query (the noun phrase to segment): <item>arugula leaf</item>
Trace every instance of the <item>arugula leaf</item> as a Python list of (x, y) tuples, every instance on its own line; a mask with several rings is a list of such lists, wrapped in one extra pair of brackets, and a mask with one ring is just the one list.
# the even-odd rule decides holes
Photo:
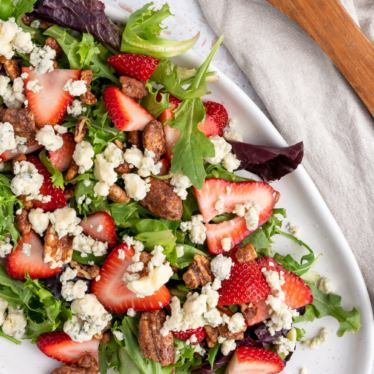
[(160, 10), (149, 9), (153, 2), (150, 2), (131, 14), (128, 19), (122, 38), (121, 51), (129, 53), (148, 55), (158, 58), (169, 57), (179, 55), (187, 51), (195, 44), (199, 37), (199, 33), (194, 37), (185, 41), (174, 41), (159, 39), (158, 37), (163, 29), (160, 25), (162, 21), (171, 15), (168, 4), (164, 4)]
[(73, 251), (73, 254), (72, 259), (82, 264), (89, 265), (89, 262), (93, 262), (92, 261), (97, 265), (102, 266), (104, 263), (107, 257), (108, 256), (95, 256), (92, 254), (87, 254), (87, 256), (86, 257), (82, 257), (81, 252), (77, 251)]
[(141, 203), (134, 201), (127, 203), (116, 203), (110, 204), (111, 215), (114, 221), (116, 226), (120, 226), (125, 228), (128, 227), (128, 221), (130, 217), (135, 218), (139, 218), (137, 211)]
[(194, 247), (184, 244), (183, 245), (184, 249), (184, 253), (182, 257), (178, 258), (176, 252), (176, 248), (171, 252), (167, 255), (167, 259), (171, 264), (171, 265), (180, 269), (187, 267), (192, 264), (195, 255), (197, 254), (201, 255), (206, 256), (206, 253)]
[(253, 179), (241, 177), (236, 175), (233, 173), (229, 172), (220, 164), (206, 164), (206, 171), (207, 175), (206, 178), (212, 178), (223, 179), (232, 182), (252, 181)]
[(355, 307), (350, 311), (344, 310), (341, 306), (341, 296), (333, 294), (323, 294), (313, 283), (307, 283), (310, 288), (311, 288), (314, 300), (312, 304), (307, 306), (307, 313), (303, 316), (295, 317), (295, 323), (303, 321), (312, 321), (316, 318), (319, 319), (326, 316), (333, 316), (339, 323), (339, 328), (336, 336), (341, 337), (348, 331), (349, 331), (355, 334), (361, 326), (359, 311)]
[(118, 350), (119, 358), (121, 363), (121, 367), (120, 374), (127, 374), (129, 373), (134, 374), (140, 374), (142, 373), (130, 356), (124, 348), (119, 348)]
[[(204, 167), (203, 160), (205, 158), (214, 156), (214, 149), (213, 145), (205, 135), (198, 128), (198, 123), (204, 123), (205, 119), (205, 109), (200, 98), (190, 100), (185, 100), (178, 106), (173, 119), (169, 121), (169, 125), (173, 128), (181, 129), (181, 135), (172, 150), (174, 155), (171, 162), (171, 172), (175, 174), (182, 170), (184, 175), (188, 176), (193, 185), (198, 189), (202, 188), (204, 184), (206, 175)], [(223, 40), (223, 36), (221, 36), (205, 61), (200, 67), (189, 89), (187, 90), (193, 90), (201, 85), (206, 86), (205, 78), (205, 74), (216, 51)]]
[[(148, 93), (139, 103), (147, 110), (156, 118), (165, 110), (172, 108), (171, 104), (169, 102), (169, 93), (160, 92), (153, 88), (153, 82), (149, 80), (146, 82), (146, 86), (148, 89)], [(162, 100), (158, 101), (157, 98), (159, 94)]]
[(214, 362), (216, 358), (218, 352), (221, 346), (222, 345), (217, 343), (214, 347), (208, 350), (207, 357), (208, 362), (211, 364), (211, 369), (213, 369)]
[(40, 153), (39, 157), (44, 166), (45, 166), (51, 175), (51, 180), (55, 188), (60, 188), (64, 191), (64, 178), (61, 172), (55, 168), (49, 158), (47, 157), (45, 148)]
[(224, 213), (212, 218), (212, 222), (216, 223), (216, 224), (224, 222), (236, 217), (237, 216), (233, 213)]
[(199, 211), (199, 207), (197, 201), (197, 200), (191, 188), (190, 190), (189, 188), (188, 193), (186, 200), (182, 200), (183, 206), (183, 211), (182, 220), (185, 221), (190, 221), (192, 216), (194, 212)]
[(263, 230), (262, 229), (258, 229), (244, 239), (240, 245), (243, 246), (250, 243), (254, 246), (256, 251), (258, 255), (258, 257), (269, 256), (269, 258), (272, 254), (272, 251), (269, 240), (267, 238)]
[(194, 88), (191, 87), (186, 90), (182, 87), (178, 73), (178, 67), (168, 60), (161, 60), (155, 70), (151, 76), (151, 79), (157, 83), (164, 86), (165, 89), (174, 96), (182, 100), (199, 98), (207, 93), (204, 85)]
[(6, 21), (11, 17), (13, 12), (15, 8), (14, 3), (13, 5), (14, 0), (0, 0), (0, 19), (4, 21)]

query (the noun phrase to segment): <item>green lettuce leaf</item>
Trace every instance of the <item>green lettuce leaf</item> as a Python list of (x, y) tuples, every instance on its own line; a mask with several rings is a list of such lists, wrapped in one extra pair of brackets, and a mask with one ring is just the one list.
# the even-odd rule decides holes
[(147, 110), (156, 118), (164, 111), (172, 107), (169, 101), (169, 93), (165, 93), (161, 92), (161, 101), (156, 100), (160, 90), (153, 89), (153, 81), (147, 81), (146, 86), (149, 92), (139, 103)]
[(7, 21), (10, 17), (14, 17), (16, 21), (17, 21), (20, 16), (26, 13), (29, 13), (33, 11), (33, 6), (36, 1), (37, 0), (19, 0), (16, 5), (14, 0), (0, 0), (0, 19), (4, 21)]
[(232, 182), (252, 181), (253, 179), (246, 178), (238, 176), (233, 173), (229, 172), (220, 164), (206, 164), (206, 174), (207, 172), (206, 178), (212, 178), (223, 179)]
[[(171, 162), (171, 172), (175, 174), (182, 170), (184, 175), (188, 176), (193, 185), (198, 189), (202, 188), (204, 184), (206, 175), (203, 159), (209, 157), (214, 157), (214, 149), (213, 145), (205, 135), (198, 128), (198, 123), (204, 123), (205, 119), (205, 109), (200, 98), (190, 100), (185, 100), (180, 104), (175, 112), (175, 116), (168, 124), (173, 128), (178, 128), (182, 132), (172, 151), (174, 155)], [(201, 85), (206, 86), (205, 78), (205, 74), (216, 51), (223, 40), (221, 36), (206, 60), (200, 67), (189, 89), (187, 90), (194, 90)]]
[(194, 37), (185, 41), (174, 41), (159, 39), (158, 37), (163, 29), (160, 25), (162, 21), (171, 15), (168, 4), (164, 4), (160, 10), (149, 9), (153, 2), (144, 5), (141, 9), (132, 13), (129, 18), (122, 36), (121, 51), (129, 53), (148, 55), (157, 58), (171, 57), (182, 54), (191, 48), (195, 44), (199, 37), (199, 33)]
[(64, 191), (64, 178), (61, 172), (55, 168), (50, 160), (47, 156), (45, 148), (40, 152), (39, 157), (40, 159), (43, 164), (47, 169), (51, 175), (51, 180), (55, 188), (60, 188)]
[(15, 8), (14, 3), (13, 5), (14, 0), (0, 0), (0, 19), (4, 21), (7, 21), (12, 15)]

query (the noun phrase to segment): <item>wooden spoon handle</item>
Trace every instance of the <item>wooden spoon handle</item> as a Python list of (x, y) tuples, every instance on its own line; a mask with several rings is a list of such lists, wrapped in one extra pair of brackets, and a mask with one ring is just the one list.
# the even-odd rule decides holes
[(280, 10), (300, 25), (320, 46), (336, 65), (352, 86), (365, 104), (372, 115), (374, 116), (374, 46), (356, 24), (342, 5), (339, 0), (266, 0)]

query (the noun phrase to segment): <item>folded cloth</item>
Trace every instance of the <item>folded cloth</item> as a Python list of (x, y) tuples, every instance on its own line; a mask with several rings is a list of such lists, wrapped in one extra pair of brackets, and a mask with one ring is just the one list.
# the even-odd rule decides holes
[[(250, 81), (267, 108), (276, 127), (290, 145), (304, 140), (306, 151), (303, 163), (333, 214), (355, 254), (363, 274), (372, 299), (374, 301), (374, 252), (373, 248), (374, 216), (374, 169), (373, 165), (374, 143), (374, 120), (349, 84), (328, 57), (311, 37), (298, 25), (265, 0), (198, 0), (209, 23), (217, 35), (225, 34), (224, 43)], [(372, 41), (374, 40), (374, 4), (372, 0), (342, 0), (342, 3), (355, 21)]]

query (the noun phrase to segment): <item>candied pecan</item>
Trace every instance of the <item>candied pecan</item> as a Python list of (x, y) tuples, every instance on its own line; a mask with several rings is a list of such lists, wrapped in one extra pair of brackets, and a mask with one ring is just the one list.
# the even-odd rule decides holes
[(130, 201), (130, 199), (124, 190), (118, 186), (118, 185), (114, 184), (110, 187), (108, 196), (113, 202), (117, 203), (128, 202)]
[(53, 23), (44, 21), (41, 20), (40, 22), (39, 29), (46, 30), (54, 25)]
[[(233, 333), (229, 330), (227, 325), (219, 325), (217, 328), (220, 335), (225, 338), (231, 339), (240, 340), (244, 339), (244, 333), (247, 329), (247, 328), (246, 324), (240, 331), (236, 333)], [(224, 314), (228, 316), (229, 317), (230, 317), (234, 314), (227, 308), (222, 306), (217, 306), (217, 310), (220, 312), (221, 316)]]
[(93, 77), (93, 73), (91, 69), (86, 69), (88, 70), (83, 70), (81, 74), (81, 80), (85, 81), (87, 88), (87, 92), (81, 95), (80, 96), (80, 100), (84, 103), (88, 105), (94, 105), (97, 101), (96, 97), (92, 94), (91, 90), (88, 86), (91, 84)]
[(66, 175), (65, 178), (66, 181), (69, 181), (75, 178), (78, 174), (79, 167), (74, 160), (73, 158), (70, 163), (70, 165)]
[(3, 64), (8, 60), (4, 57), (6, 56), (0, 56), (0, 63)]
[(152, 257), (152, 255), (151, 254), (144, 251), (143, 250), (140, 254), (140, 259), (139, 261), (144, 263), (145, 265), (146, 266), (147, 266)]
[(206, 341), (209, 348), (210, 348), (214, 347), (217, 343), (218, 339), (218, 332), (217, 328), (215, 328), (209, 325), (205, 325), (204, 328), (206, 335)]
[(48, 37), (45, 42), (45, 45), (50, 47), (52, 49), (56, 51), (56, 59), (60, 59), (63, 55), (63, 51), (61, 47), (59, 45), (57, 41), (52, 37)]
[(112, 334), (111, 332), (105, 332), (103, 335), (102, 340), (102, 344), (106, 344), (110, 341)]
[(135, 130), (128, 132), (128, 139), (127, 139), (130, 146), (135, 146), (140, 149), (141, 149), (142, 144), (140, 135), (139, 131)]
[(90, 123), (90, 120), (87, 118), (89, 117), (81, 116), (79, 119), (75, 129), (75, 134), (74, 139), (76, 143), (78, 143), (82, 142), (85, 136), (88, 129), (87, 123)]
[(70, 265), (72, 268), (77, 270), (78, 271), (77, 276), (91, 280), (97, 277), (100, 273), (100, 266), (96, 265), (91, 266), (82, 264), (74, 260), (71, 260)]
[(160, 366), (167, 366), (174, 363), (175, 357), (175, 351), (173, 341), (173, 336), (169, 331), (169, 334), (165, 336), (161, 335), (160, 331), (166, 319), (166, 313), (163, 309), (158, 311), (143, 312), (139, 324), (139, 346), (142, 353), (145, 358), (152, 359), (162, 365)]
[(29, 14), (25, 14), (23, 15), (22, 15), (21, 19), (23, 23), (27, 26), (30, 26), (33, 21), (37, 19), (33, 16)]
[(4, 67), (5, 71), (12, 81), (21, 76), (21, 70), (19, 66), (18, 65), (18, 61), (15, 59), (9, 59), (11, 60), (6, 60), (4, 63)]
[(105, 332), (110, 329), (112, 325), (111, 321), (109, 321), (107, 325), (99, 334), (95, 334), (94, 337), (99, 340), (101, 340), (103, 337)]
[(33, 202), (31, 200), (27, 200), (28, 195), (20, 195), (18, 198), (22, 203), (24, 207), (24, 209), (28, 211), (32, 209), (33, 207)]
[(85, 374), (87, 373), (85, 368), (82, 368), (75, 364), (70, 364), (72, 365), (64, 365), (59, 368), (54, 369), (51, 374)]
[(50, 225), (47, 230), (45, 237), (44, 244), (43, 261), (51, 266), (51, 268), (55, 268), (63, 265), (70, 262), (72, 258), (73, 250), (72, 241), (73, 243), (73, 238), (68, 235), (66, 235), (61, 238), (60, 239), (57, 233), (54, 229), (52, 225)]
[(28, 211), (24, 209), (23, 208), (21, 214), (16, 214), (15, 217), (15, 225), (18, 230), (22, 235), (26, 235), (27, 234), (31, 231), (32, 227), (32, 226), (28, 219)]
[(117, 139), (116, 140), (115, 138), (114, 143), (118, 148), (122, 150), (124, 145), (123, 144), (122, 142)]
[(123, 174), (127, 174), (130, 173), (131, 170), (129, 164), (126, 162), (124, 162), (124, 163), (118, 166), (115, 170), (117, 173)]
[(81, 72), (81, 77), (80, 79), (84, 81), (87, 84), (85, 85), (90, 85), (92, 82), (93, 77), (93, 73), (91, 69), (86, 69)]
[(92, 355), (88, 354), (87, 354), (83, 356), (78, 360), (78, 365), (84, 368), (89, 368), (92, 370), (100, 371), (99, 370), (99, 365), (97, 361)]
[(276, 204), (279, 200), (281, 196), (281, 194), (277, 191), (275, 191), (275, 202)]
[(89, 354), (86, 354), (79, 359), (77, 364), (63, 365), (62, 367), (52, 370), (54, 371), (50, 374), (98, 374), (99, 370), (99, 365), (97, 361), (94, 357)]
[(66, 188), (64, 192), (67, 199), (68, 200), (74, 197), (74, 192), (75, 186), (71, 186), (73, 187)]
[(125, 76), (121, 76), (120, 78), (120, 82), (122, 85), (122, 93), (134, 99), (139, 100), (140, 100), (148, 94), (148, 90), (144, 82), (136, 80), (136, 79)]
[(9, 122), (13, 127), (15, 135), (26, 138), (27, 140), (25, 144), (28, 145), (32, 145), (36, 142), (35, 137), (37, 130), (35, 123), (34, 113), (28, 109), (16, 108), (9, 108), (1, 111), (1, 117), (0, 121), (4, 123)]
[(246, 320), (250, 320), (256, 316), (257, 314), (257, 306), (251, 303), (249, 304), (240, 304), (241, 311)]
[(142, 137), (143, 148), (154, 152), (155, 155), (154, 160), (155, 164), (160, 160), (161, 156), (166, 153), (166, 147), (165, 136), (164, 131), (160, 122), (155, 120), (151, 120), (146, 126), (143, 132)]
[(14, 169), (16, 161), (17, 162), (26, 161), (27, 159), (28, 158), (24, 155), (23, 154), (15, 156), (12, 160), (12, 170), (14, 174)]
[(235, 254), (235, 256), (236, 258), (239, 263), (246, 263), (255, 259), (256, 257), (257, 259), (257, 254), (255, 249), (253, 245), (249, 243), (242, 247), (239, 247)]
[(200, 285), (204, 286), (208, 283), (213, 282), (214, 278), (210, 268), (210, 263), (208, 259), (201, 255), (197, 254), (194, 256), (194, 260), (187, 271), (183, 274), (183, 279), (187, 287), (191, 288), (195, 288)]
[(139, 202), (145, 208), (149, 210), (158, 217), (167, 220), (181, 220), (183, 211), (182, 201), (180, 197), (174, 192), (172, 187), (155, 178), (150, 178), (150, 190), (144, 199)]

